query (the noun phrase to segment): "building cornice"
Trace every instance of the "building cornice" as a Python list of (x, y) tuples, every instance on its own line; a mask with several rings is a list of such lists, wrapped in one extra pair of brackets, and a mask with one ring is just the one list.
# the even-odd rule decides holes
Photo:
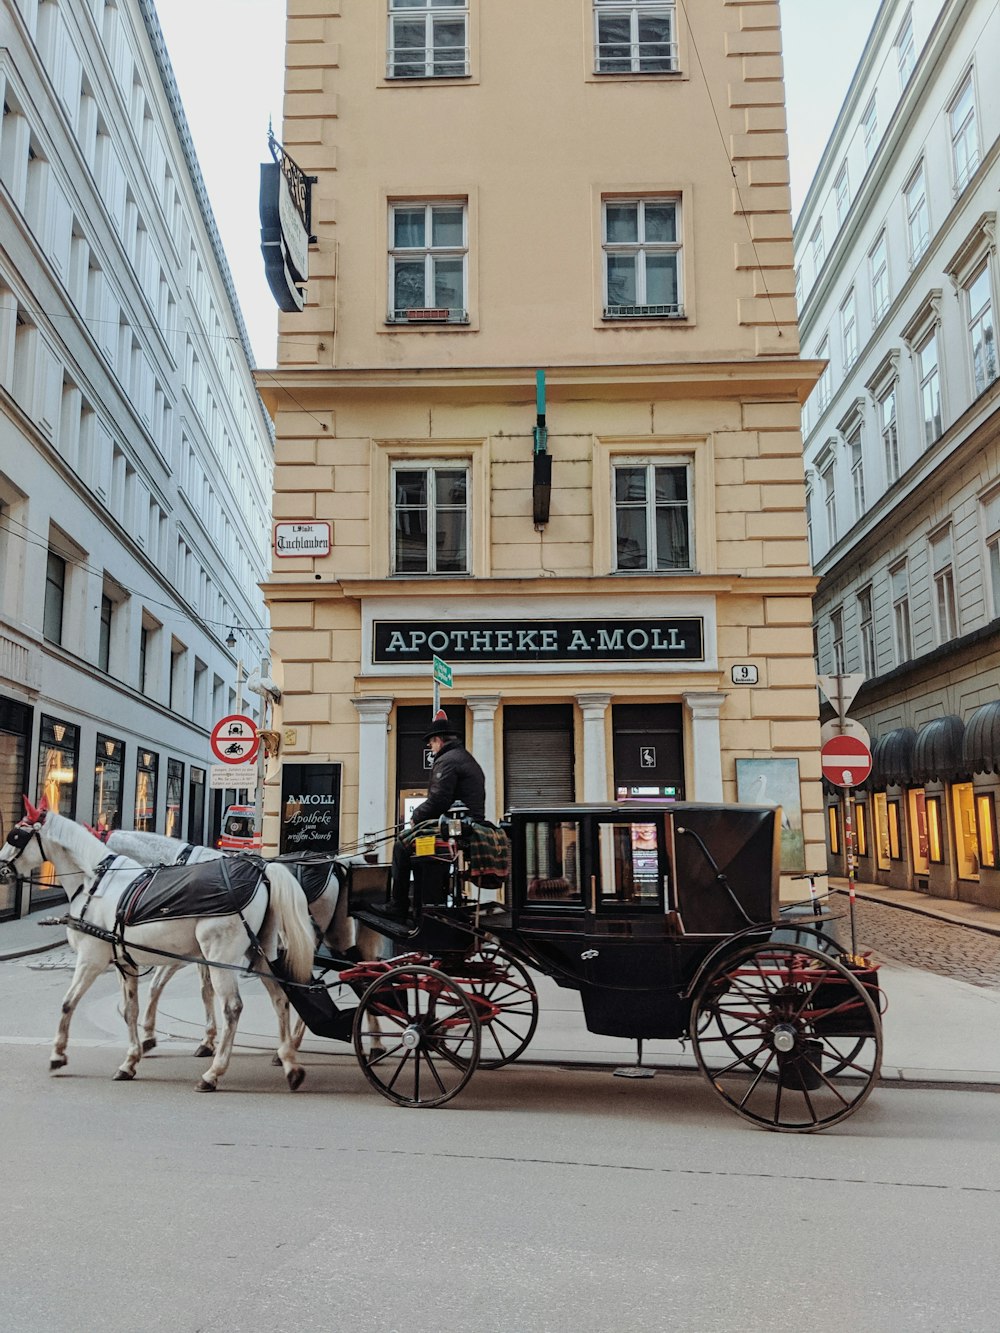
[(359, 601), (366, 599), (431, 596), (443, 601), (453, 597), (565, 596), (592, 597), (603, 591), (644, 595), (666, 594), (812, 597), (818, 580), (810, 575), (767, 576), (715, 575), (664, 578), (660, 576), (641, 577), (612, 575), (586, 577), (576, 576), (512, 579), (482, 579), (444, 580), (440, 578), (416, 579), (335, 579), (306, 573), (285, 576), (287, 581), (270, 581), (260, 585), (266, 601), (277, 602), (328, 600)]
[[(546, 368), (546, 390), (550, 397), (572, 399), (581, 390), (601, 389), (619, 394), (653, 390), (674, 398), (711, 389), (713, 395), (731, 398), (783, 398), (803, 403), (824, 369), (825, 361), (797, 358), (752, 361), (682, 362), (647, 364), (559, 366)], [(535, 399), (535, 367), (509, 367), (371, 368), (367, 369), (299, 368), (262, 369), (256, 373), (260, 394), (270, 411), (327, 402), (331, 393), (397, 392), (408, 395), (421, 392), (493, 392), (497, 398)]]

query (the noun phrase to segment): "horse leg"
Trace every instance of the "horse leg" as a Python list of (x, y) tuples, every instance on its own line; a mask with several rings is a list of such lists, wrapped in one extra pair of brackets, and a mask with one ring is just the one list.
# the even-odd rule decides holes
[(106, 946), (90, 953), (84, 953), (82, 941), (77, 947), (77, 959), (73, 978), (63, 1001), (61, 1016), (51, 1053), (49, 1068), (53, 1072), (66, 1066), (68, 1062), (66, 1055), (70, 1022), (76, 1007), (82, 997), (106, 967), (111, 958), (111, 950)]
[(164, 964), (156, 968), (151, 985), (142, 1024), (143, 1030), (142, 1052), (151, 1051), (157, 1045), (155, 1030), (158, 1005), (163, 990), (167, 983), (183, 964)]
[(277, 1058), (281, 1065), (290, 1088), (294, 1091), (300, 1087), (305, 1077), (305, 1071), (297, 1061), (297, 1047), (291, 1037), (290, 1005), (287, 996), (278, 983), (264, 971), (259, 969), (258, 973), (272, 1002), (278, 1020), (279, 1040)]
[(206, 1020), (206, 1025), (203, 1040), (195, 1053), (196, 1057), (204, 1057), (212, 1055), (215, 1050), (218, 1034), (215, 1007), (215, 991), (213, 985), (211, 968), (204, 964), (199, 964), (199, 970), (202, 998)]
[(119, 969), (123, 1002), (123, 1013), (129, 1034), (129, 1045), (126, 1058), (114, 1076), (115, 1081), (130, 1081), (135, 1077), (136, 1069), (142, 1054), (143, 1048), (139, 1038), (138, 1016), (139, 1012), (137, 971), (120, 965)]
[(219, 1080), (225, 1073), (229, 1065), (237, 1028), (243, 1005), (234, 972), (215, 969), (212, 973), (212, 983), (215, 994), (222, 1003), (223, 1015), (223, 1029), (221, 1039), (217, 1045), (213, 1061), (196, 1086), (197, 1091), (207, 1092), (216, 1090)]
[[(298, 1016), (292, 1026), (291, 1041), (296, 1051), (300, 1050), (306, 1029), (305, 1022)], [(273, 1066), (282, 1066), (282, 1060), (279, 1054), (275, 1053), (271, 1062)]]

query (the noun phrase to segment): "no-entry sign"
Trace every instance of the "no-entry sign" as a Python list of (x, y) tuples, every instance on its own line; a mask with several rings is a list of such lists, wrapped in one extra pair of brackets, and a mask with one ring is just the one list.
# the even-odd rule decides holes
[(863, 741), (854, 736), (845, 734), (832, 737), (821, 748), (821, 762), (823, 775), (831, 782), (842, 787), (856, 787), (869, 776), (872, 766), (871, 751)]
[(210, 746), (215, 757), (223, 763), (233, 765), (252, 762), (256, 755), (259, 744), (259, 738), (252, 719), (243, 715), (231, 715), (221, 719), (214, 727), (210, 739)]

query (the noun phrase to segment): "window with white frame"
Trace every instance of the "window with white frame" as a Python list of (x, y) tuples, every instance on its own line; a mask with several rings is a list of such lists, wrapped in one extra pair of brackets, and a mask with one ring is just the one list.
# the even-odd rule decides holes
[(939, 364), (937, 345), (937, 332), (934, 328), (917, 347), (917, 359), (920, 382), (921, 407), (923, 416), (925, 445), (929, 445), (939, 438), (942, 432), (942, 418)]
[(929, 242), (930, 226), (926, 190), (924, 166), (922, 161), (909, 179), (904, 189), (904, 196), (907, 218), (907, 231), (910, 263), (913, 267), (923, 254)]
[(467, 200), (436, 202), (409, 201), (391, 204), (389, 220), (389, 322), (450, 323), (468, 323), (466, 304), (468, 247)]
[(915, 47), (912, 23), (912, 9), (908, 11), (897, 35), (895, 46), (900, 87), (902, 91), (907, 84), (915, 66)]
[(847, 214), (850, 202), (848, 168), (846, 160), (842, 166), (835, 180), (834, 189), (836, 210), (838, 225), (842, 224)]
[(878, 400), (878, 412), (887, 484), (892, 485), (900, 476), (900, 462), (896, 406), (896, 386), (895, 382)]
[(834, 674), (843, 674), (846, 669), (846, 662), (844, 632), (844, 623), (843, 608), (837, 608), (831, 612), (830, 618)]
[(972, 73), (971, 69), (949, 108), (949, 122), (956, 193), (965, 187), (979, 164), (979, 152)]
[(816, 358), (828, 362), (820, 376), (816, 386), (816, 398), (817, 410), (821, 415), (829, 404), (831, 395), (831, 378), (829, 361), (830, 353), (829, 338), (825, 337), (817, 350)]
[(842, 342), (845, 371), (849, 370), (857, 358), (858, 352), (858, 342), (855, 292), (852, 287), (840, 309)]
[(392, 470), (393, 524), (393, 557), (392, 570), (394, 574), (468, 574), (470, 570), (469, 542), (470, 470), (468, 462), (424, 462), (395, 463)]
[(681, 219), (679, 198), (668, 198), (606, 199), (603, 205), (603, 234), (605, 297), (604, 318), (657, 317), (683, 317), (681, 281)]
[(389, 0), (387, 67), (387, 78), (395, 79), (463, 77), (469, 74), (468, 0)]
[(834, 461), (831, 456), (828, 462), (821, 472), (827, 528), (828, 545), (832, 547), (838, 541), (838, 531), (836, 505), (836, 494)]
[(873, 96), (867, 106), (862, 118), (862, 133), (864, 153), (866, 166), (871, 162), (877, 146), (878, 136), (878, 128), (877, 109), (875, 97)]
[(669, 462), (621, 461), (613, 465), (615, 516), (616, 570), (655, 572), (692, 570), (693, 566), (691, 491), (691, 459), (673, 459)]
[(809, 244), (814, 276), (818, 276), (822, 268), (825, 258), (825, 245), (822, 218), (813, 230)]
[(998, 370), (989, 263), (987, 259), (964, 286), (975, 390), (977, 395), (997, 378)]
[(877, 673), (874, 626), (872, 586), (868, 585), (857, 593), (857, 606), (862, 663), (862, 667), (866, 678), (871, 680)]
[(645, 73), (669, 73), (678, 70), (675, 0), (594, 0), (595, 44), (595, 71), (600, 74)]
[(883, 229), (869, 254), (873, 316), (876, 323), (882, 319), (888, 309), (890, 302), (890, 293), (886, 239), (886, 234)]
[(981, 499), (982, 525), (986, 549), (986, 557), (991, 603), (986, 614), (994, 619), (1000, 618), (1000, 490), (997, 490)]
[(897, 664), (901, 664), (912, 659), (912, 644), (908, 573), (906, 561), (902, 560), (890, 570), (890, 586), (893, 609), (894, 636)]
[(956, 637), (958, 630), (958, 617), (955, 588), (952, 531), (949, 523), (945, 528), (932, 536), (930, 542), (931, 569), (934, 587), (935, 613), (939, 643), (945, 643)]
[(858, 421), (847, 438), (850, 459), (855, 518), (860, 519), (865, 511), (864, 458), (862, 444), (862, 425)]

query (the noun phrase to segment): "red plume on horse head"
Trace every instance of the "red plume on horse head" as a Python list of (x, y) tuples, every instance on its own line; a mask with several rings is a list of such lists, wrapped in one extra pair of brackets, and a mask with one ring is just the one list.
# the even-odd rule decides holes
[(25, 808), (27, 818), (33, 823), (38, 823), (43, 821), (45, 815), (48, 809), (47, 797), (43, 796), (37, 808), (31, 803), (26, 795), (22, 797)]

